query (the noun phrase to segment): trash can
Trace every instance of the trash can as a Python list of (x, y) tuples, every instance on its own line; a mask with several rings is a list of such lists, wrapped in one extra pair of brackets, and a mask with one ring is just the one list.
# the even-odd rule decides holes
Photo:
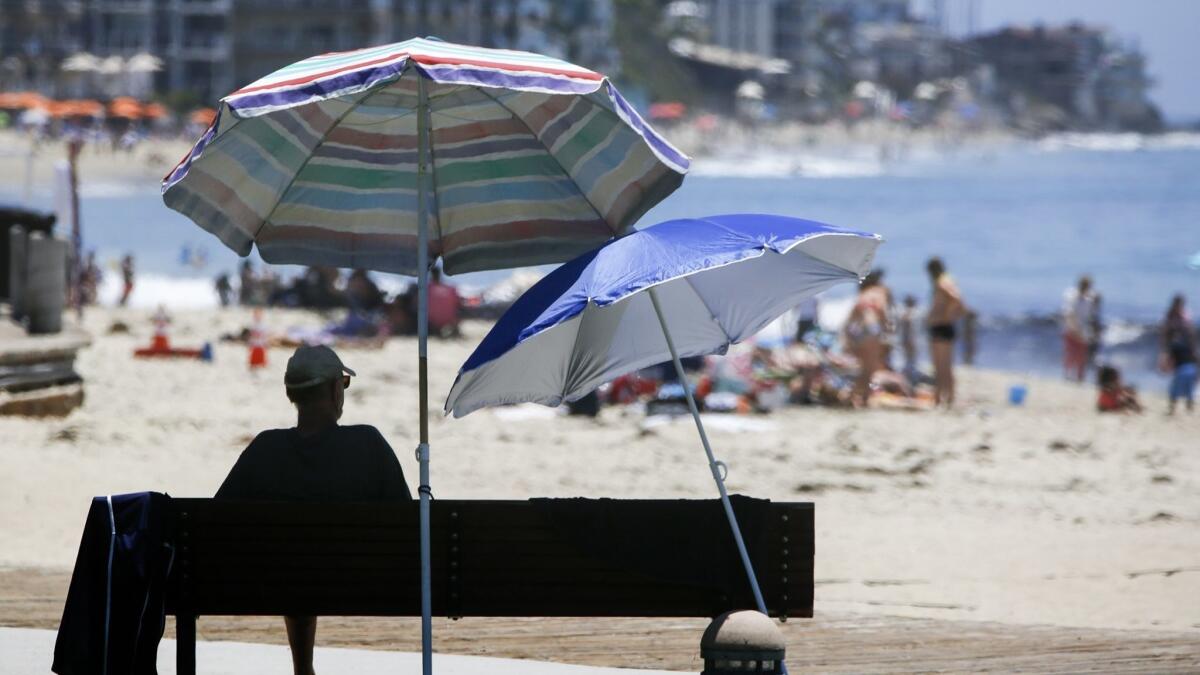
[(27, 237), (25, 229), (18, 225), (12, 225), (7, 232), (6, 265), (7, 269), (6, 284), (6, 289), (3, 296), (8, 298), (11, 309), (12, 318), (20, 321), (24, 316), (24, 302), (26, 266), (26, 251)]
[(28, 319), (28, 333), (33, 334), (49, 334), (61, 332), (62, 327), (62, 316), (66, 301), (66, 265), (68, 246), (64, 240), (33, 233), (28, 237), (26, 256), (27, 263), (23, 305)]
[(19, 238), (22, 243), (27, 235), (34, 232), (39, 232), (46, 236), (51, 236), (56, 219), (53, 214), (34, 211), (18, 206), (0, 204), (0, 298), (13, 299), (11, 262), (17, 259), (10, 250), (10, 244), (13, 240), (10, 236), (11, 229), (19, 227), (24, 234)]

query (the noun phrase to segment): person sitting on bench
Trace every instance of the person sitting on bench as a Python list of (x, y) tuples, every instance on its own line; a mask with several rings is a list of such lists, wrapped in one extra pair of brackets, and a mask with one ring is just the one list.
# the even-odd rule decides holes
[[(341, 426), (337, 423), (343, 413), (344, 393), (355, 373), (344, 365), (333, 350), (325, 346), (300, 346), (288, 361), (285, 376), (286, 394), (297, 410), (297, 422), (295, 428), (266, 430), (259, 434), (242, 453), (216, 494), (217, 499), (259, 501), (354, 502), (411, 500), (411, 495), (397, 457), (378, 429), (368, 425)], [(312, 660), (316, 628), (316, 616), (289, 616), (285, 620), (295, 675), (313, 675)]]

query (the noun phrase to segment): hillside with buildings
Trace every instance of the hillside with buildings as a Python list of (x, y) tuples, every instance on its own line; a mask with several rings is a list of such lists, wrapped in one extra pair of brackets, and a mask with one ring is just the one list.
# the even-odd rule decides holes
[(1162, 116), (1146, 96), (1152, 85), (1142, 53), (1109, 30), (1084, 25), (1009, 27), (990, 33), (953, 37), (944, 29), (938, 1), (927, 15), (917, 15), (910, 0), (315, 0), (28, 0), (0, 3), (0, 92), (34, 91), (51, 98), (111, 100), (121, 96), (160, 101), (180, 111), (214, 102), (235, 88), (306, 56), (432, 35), (449, 41), (541, 52), (576, 62), (613, 76), (637, 106), (664, 124), (714, 115), (748, 123), (858, 121), (875, 117), (911, 127), (1008, 128), (1034, 134), (1060, 130), (1159, 130)]

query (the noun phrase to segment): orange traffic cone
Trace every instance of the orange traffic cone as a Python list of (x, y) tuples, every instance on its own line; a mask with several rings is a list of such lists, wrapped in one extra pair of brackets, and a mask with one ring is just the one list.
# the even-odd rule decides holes
[(168, 327), (170, 320), (164, 307), (160, 305), (152, 320), (155, 326), (155, 331), (152, 339), (151, 350), (155, 352), (166, 352), (170, 351), (168, 335)]
[(254, 322), (249, 335), (249, 367), (253, 369), (265, 367), (267, 364), (264, 333), (261, 321), (261, 310), (256, 309), (254, 313)]

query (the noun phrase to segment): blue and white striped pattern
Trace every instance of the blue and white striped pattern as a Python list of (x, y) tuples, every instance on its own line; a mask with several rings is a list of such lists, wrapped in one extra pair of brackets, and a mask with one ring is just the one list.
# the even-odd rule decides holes
[(333, 265), (411, 274), (416, 272), (417, 198), (417, 76), (426, 78), (430, 105), (433, 188), (429, 214), (431, 258), (441, 255), (449, 273), (561, 262), (627, 230), (643, 213), (679, 187), (690, 160), (653, 131), (602, 75), (562, 61), (530, 53), (461, 46), (425, 38), (395, 44), (309, 58), (278, 71), (224, 98), (217, 119), (163, 183), (164, 202), (214, 234), (239, 254), (247, 255), (255, 242), (267, 262)]

